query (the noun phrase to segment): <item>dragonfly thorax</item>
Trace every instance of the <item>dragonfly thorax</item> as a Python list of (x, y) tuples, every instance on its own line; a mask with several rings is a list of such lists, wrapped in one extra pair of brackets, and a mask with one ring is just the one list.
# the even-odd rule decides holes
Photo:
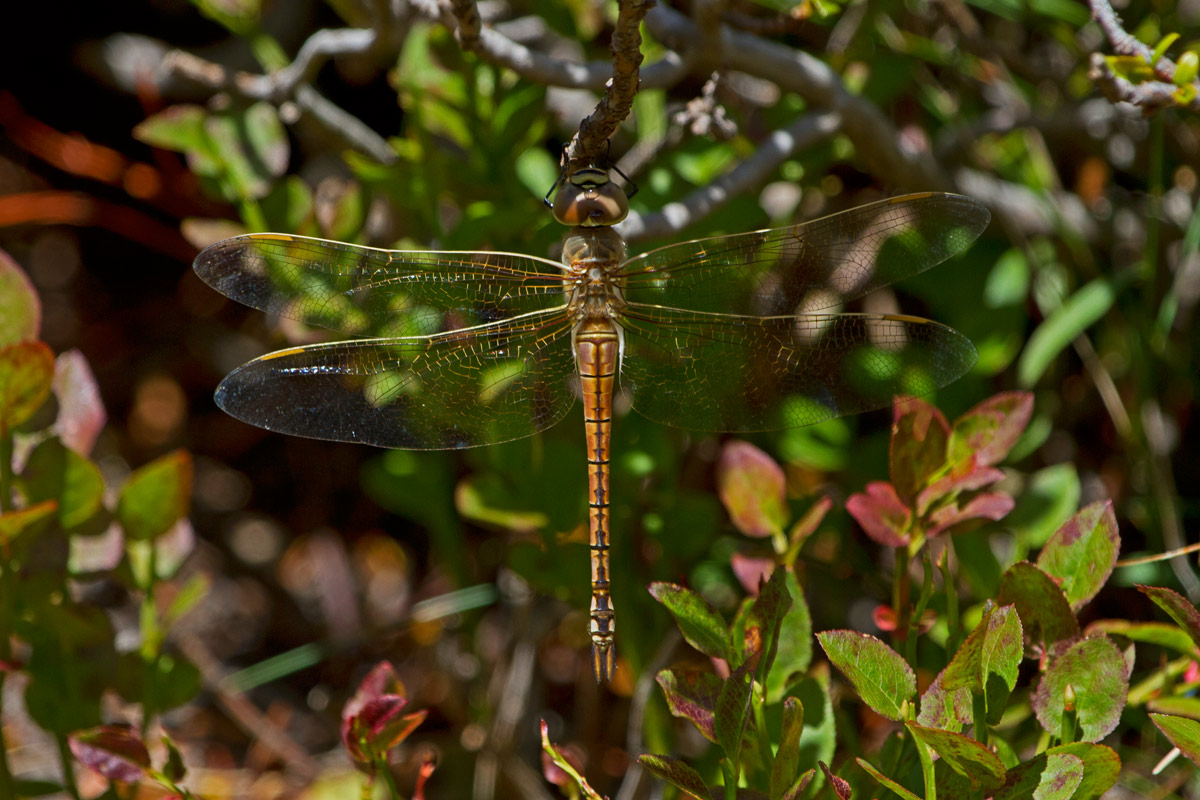
[(563, 260), (569, 271), (564, 287), (570, 312), (576, 321), (604, 317), (613, 318), (620, 314), (626, 305), (619, 279), (619, 271), (625, 256), (624, 240), (610, 227), (576, 227), (564, 241)]
[(628, 200), (624, 191), (609, 179), (607, 171), (592, 166), (575, 171), (556, 193), (552, 208), (555, 219), (565, 225), (593, 228), (616, 225), (628, 215)]

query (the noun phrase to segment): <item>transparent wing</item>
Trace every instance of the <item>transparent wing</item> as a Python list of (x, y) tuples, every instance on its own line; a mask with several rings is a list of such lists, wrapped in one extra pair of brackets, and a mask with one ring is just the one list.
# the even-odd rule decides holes
[(195, 260), (194, 270), (210, 286), (230, 298), (263, 311), (358, 336), (393, 336), (424, 335), (496, 321), (563, 304), (563, 265), (531, 256), (498, 252), (447, 252), (391, 251), (293, 235), (266, 233), (239, 236), (219, 242), (203, 250)]
[(630, 395), (634, 409), (654, 421), (687, 429), (711, 431), (758, 431), (802, 427), (835, 417), (888, 406), (894, 394), (924, 395), (961, 377), (975, 362), (976, 350), (967, 338), (947, 326), (916, 317), (866, 314), (820, 314), (774, 317), (735, 316), (631, 304), (622, 322), (625, 333), (625, 351), (620, 374), (621, 389)]
[(497, 443), (532, 435), (558, 422), (573, 405), (577, 380), (569, 334), (571, 327), (564, 311), (551, 310), (501, 322), (424, 337), (359, 340), (304, 346), (268, 354), (236, 369), (217, 387), (216, 402), (224, 411), (252, 425), (291, 435), (404, 449), (454, 449)]
[(696, 240), (658, 248), (624, 262), (623, 281), (629, 301), (665, 306), (759, 316), (777, 316), (836, 309), (838, 304), (921, 272), (965, 250), (985, 228), (991, 216), (986, 208), (966, 196), (930, 193), (892, 198), (790, 227)]

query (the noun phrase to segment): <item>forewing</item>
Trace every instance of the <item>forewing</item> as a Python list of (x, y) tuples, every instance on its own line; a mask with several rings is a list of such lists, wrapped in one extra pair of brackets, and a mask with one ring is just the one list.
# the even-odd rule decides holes
[(325, 440), (356, 442), (398, 449), (454, 449), (497, 443), (532, 435), (558, 422), (573, 405), (577, 380), (570, 344), (570, 325), (563, 311), (547, 311), (493, 324), (424, 337), (361, 340), (304, 346), (269, 354), (237, 368), (217, 387), (216, 402), (224, 411), (248, 423), (276, 432)]
[(807, 426), (834, 417), (886, 407), (895, 395), (924, 395), (959, 378), (973, 365), (977, 354), (969, 339), (947, 326), (915, 317), (867, 314), (816, 314), (781, 317), (735, 316), (631, 304), (622, 321), (626, 344), (620, 375), (621, 389), (630, 395), (634, 409), (654, 421), (686, 429), (710, 431), (765, 431)]
[(892, 198), (794, 226), (698, 240), (666, 246), (628, 260), (622, 273), (626, 296), (632, 302), (758, 316), (780, 316), (834, 309), (841, 303), (919, 273), (965, 250), (983, 231), (991, 217), (987, 209), (969, 197), (932, 193)]
[(204, 282), (231, 299), (270, 313), (357, 336), (398, 336), (423, 335), (492, 322), (563, 304), (563, 271), (560, 264), (530, 256), (497, 252), (451, 252), (393, 251), (285, 234), (266, 233), (239, 236), (216, 243), (200, 253), (193, 266)]

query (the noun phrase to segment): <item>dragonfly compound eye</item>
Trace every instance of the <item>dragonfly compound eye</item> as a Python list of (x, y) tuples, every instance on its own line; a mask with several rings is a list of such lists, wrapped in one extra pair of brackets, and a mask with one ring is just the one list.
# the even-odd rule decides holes
[(610, 181), (605, 170), (590, 167), (576, 171), (554, 196), (553, 214), (560, 223), (571, 226), (595, 227), (616, 225), (628, 215), (628, 202), (625, 192), (618, 186)]

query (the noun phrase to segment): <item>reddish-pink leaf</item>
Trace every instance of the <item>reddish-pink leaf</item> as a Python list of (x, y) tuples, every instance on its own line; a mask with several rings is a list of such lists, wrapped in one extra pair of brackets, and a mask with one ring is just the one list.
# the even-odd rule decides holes
[(6, 251), (0, 250), (0, 318), (3, 322), (0, 326), (0, 346), (36, 339), (39, 333), (41, 321), (41, 305), (35, 289), (25, 273)]
[(849, 498), (845, 508), (864, 530), (870, 538), (884, 545), (898, 547), (907, 545), (910, 539), (909, 529), (911, 521), (911, 511), (900, 498), (892, 484), (876, 480), (865, 487), (865, 493), (856, 493)]
[(946, 460), (946, 449), (950, 428), (943, 414), (934, 406), (918, 398), (899, 398), (895, 401), (889, 453), (890, 476), (898, 496), (910, 504), (936, 473), (944, 467)]
[(931, 537), (937, 535), (958, 524), (968, 520), (979, 519), (999, 520), (1008, 514), (1016, 504), (1010, 494), (998, 493), (983, 493), (975, 496), (964, 506), (960, 508), (955, 504), (948, 505), (933, 513), (928, 520), (927, 535)]
[(54, 425), (54, 430), (66, 446), (83, 456), (89, 454), (106, 421), (106, 414), (94, 376), (84, 356), (77, 350), (71, 350), (59, 355), (55, 363), (53, 390), (59, 405), (59, 413)]
[(762, 583), (769, 577), (775, 567), (775, 562), (772, 558), (747, 556), (740, 553), (734, 553), (731, 557), (730, 564), (735, 576), (748, 595), (756, 596)]
[(129, 783), (141, 780), (151, 767), (150, 758), (146, 747), (131, 727), (114, 725), (98, 727), (74, 733), (68, 737), (69, 746), (76, 759), (89, 768), (110, 780)]
[(827, 764), (822, 761), (818, 761), (819, 766), (839, 800), (850, 800), (852, 794), (850, 784), (845, 780), (834, 774), (830, 769)]
[(1033, 394), (1028, 392), (1006, 392), (994, 396), (982, 402), (961, 416), (955, 423), (951, 434), (949, 447), (950, 461), (955, 462), (973, 456), (981, 466), (997, 464), (1004, 459), (1027, 427), (1033, 411)]
[(782, 470), (774, 460), (760, 449), (747, 442), (735, 440), (723, 447), (717, 470), (719, 496), (735, 526), (747, 536), (764, 537), (779, 533), (788, 516), (786, 501), (786, 481)]
[(929, 508), (948, 496), (967, 491), (976, 491), (999, 481), (1004, 477), (1003, 471), (995, 467), (981, 465), (972, 457), (954, 465), (949, 473), (934, 481), (917, 495), (917, 514), (923, 517)]
[(353, 697), (347, 702), (342, 712), (341, 732), (344, 745), (356, 760), (370, 760), (370, 756), (359, 747), (363, 736), (369, 734), (380, 721), (385, 722), (400, 711), (406, 702), (406, 689), (390, 662), (384, 661), (376, 665), (361, 682)]
[(49, 395), (53, 378), (54, 364), (53, 354), (49, 347), (40, 341), (24, 341), (0, 349), (0, 428), (12, 428), (19, 425), (31, 417), (45, 401)]
[(690, 721), (700, 733), (711, 741), (716, 742), (715, 713), (723, 682), (710, 672), (680, 668), (670, 668), (657, 673), (656, 679), (662, 690), (670, 711), (673, 715)]

